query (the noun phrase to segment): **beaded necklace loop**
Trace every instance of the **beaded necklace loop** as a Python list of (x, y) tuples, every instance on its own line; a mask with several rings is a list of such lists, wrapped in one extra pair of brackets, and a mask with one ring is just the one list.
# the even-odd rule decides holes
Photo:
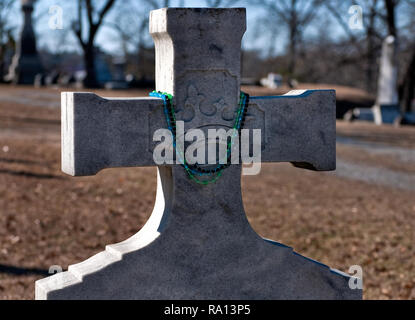
[[(176, 142), (176, 118), (172, 95), (164, 92), (156, 91), (150, 93), (151, 97), (161, 98), (163, 100), (164, 108), (164, 112), (168, 128), (172, 134), (173, 140), (173, 146), (179, 158), (179, 162), (184, 168), (190, 178), (195, 182), (202, 185), (208, 185), (216, 182), (222, 175), (224, 170), (231, 165), (231, 157), (234, 140), (240, 132), (244, 124), (249, 103), (249, 95), (243, 92), (240, 93), (240, 101), (239, 101), (237, 114), (233, 128), (233, 133), (231, 137), (231, 141), (227, 143), (227, 161), (221, 165), (220, 163), (213, 169), (206, 169), (201, 167), (197, 164), (190, 166), (186, 161), (185, 150), (180, 150)], [(196, 177), (207, 177), (205, 176), (211, 177), (208, 179), (199, 179)]]

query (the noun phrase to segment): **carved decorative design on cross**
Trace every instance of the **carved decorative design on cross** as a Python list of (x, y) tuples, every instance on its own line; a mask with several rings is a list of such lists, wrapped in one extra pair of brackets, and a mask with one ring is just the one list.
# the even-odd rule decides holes
[[(250, 226), (244, 210), (241, 188), (241, 165), (231, 165), (216, 183), (204, 186), (193, 183), (180, 165), (171, 164), (158, 167), (157, 193), (155, 207), (148, 222), (137, 234), (121, 243), (107, 246), (106, 250), (83, 262), (69, 267), (68, 271), (36, 282), (36, 299), (320, 299), (361, 299), (362, 291), (349, 288), (351, 277), (293, 252), (292, 248), (262, 238)], [(212, 106), (216, 108), (238, 104), (240, 81), (241, 40), (246, 28), (246, 11), (242, 8), (223, 9), (169, 8), (152, 11), (150, 15), (150, 32), (155, 42), (156, 52), (156, 90), (172, 94), (177, 104), (186, 105), (190, 86), (197, 84), (196, 90), (191, 89), (192, 100), (187, 105), (200, 104), (202, 96), (212, 98)], [(74, 176), (94, 175), (104, 168), (154, 166), (153, 151), (148, 145), (156, 130), (167, 127), (160, 98), (104, 99), (90, 93), (62, 93), (62, 171)], [(256, 120), (245, 123), (245, 129), (256, 129), (264, 125), (267, 135), (261, 156), (263, 162), (290, 162), (300, 167), (320, 171), (334, 170), (336, 161), (335, 94), (334, 90), (316, 90), (297, 95), (293, 94), (275, 97), (251, 97), (250, 110), (255, 112)], [(229, 122), (222, 119), (223, 113), (207, 116), (195, 111), (194, 117), (185, 129), (203, 127), (207, 119), (226, 126)]]
[(222, 119), (226, 121), (232, 121), (234, 120), (237, 113), (237, 108), (236, 110), (234, 106), (230, 106), (226, 104), (224, 99), (222, 97), (218, 102), (214, 104), (217, 109), (222, 111), (221, 116), (222, 114)]
[(202, 103), (205, 99), (205, 97), (201, 94), (199, 94), (197, 89), (192, 83), (188, 88), (188, 94), (187, 98), (185, 102), (184, 109), (177, 105), (178, 119), (180, 119), (185, 122), (189, 122), (194, 119), (195, 113), (195, 109), (199, 109)]
[(215, 116), (219, 111), (223, 120), (228, 121), (234, 121), (237, 113), (237, 106), (231, 106), (227, 105), (224, 98), (220, 98), (217, 102), (212, 103), (206, 99), (204, 95), (199, 93), (197, 88), (194, 84), (190, 84), (188, 88), (188, 95), (183, 108), (179, 104), (176, 109), (177, 113), (177, 119), (185, 122), (189, 122), (193, 120), (195, 116), (195, 110), (199, 110), (202, 114), (209, 117)]

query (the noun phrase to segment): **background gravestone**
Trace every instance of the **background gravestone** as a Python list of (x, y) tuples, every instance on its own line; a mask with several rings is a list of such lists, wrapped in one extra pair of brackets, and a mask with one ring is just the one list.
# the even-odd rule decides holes
[(43, 71), (42, 65), (36, 47), (36, 39), (32, 23), (33, 6), (36, 0), (21, 0), (22, 9), (24, 17), (24, 22), (16, 52), (10, 67), (9, 73), (4, 79), (16, 84), (34, 84), (36, 75), (42, 73)]
[[(349, 288), (349, 276), (293, 252), (292, 248), (260, 237), (251, 227), (244, 212), (241, 190), (241, 165), (233, 165), (224, 172), (222, 178), (207, 187), (191, 181), (180, 164), (158, 167), (158, 187), (155, 207), (150, 219), (140, 232), (122, 243), (107, 246), (106, 250), (79, 264), (70, 266), (68, 271), (36, 282), (36, 299), (361, 299), (362, 291)], [(246, 28), (246, 9), (175, 9), (152, 10), (150, 18), (150, 31), (155, 41), (156, 55), (157, 90), (170, 92), (174, 95), (177, 108), (177, 119), (185, 121), (185, 130), (196, 128), (228, 128), (234, 121), (229, 116), (239, 103), (241, 40)], [(154, 98), (136, 99), (104, 99), (90, 93), (63, 93), (62, 98), (62, 171), (75, 176), (92, 175), (105, 168), (131, 166), (154, 166), (152, 138), (155, 130), (166, 127), (162, 101)], [(331, 90), (300, 91), (277, 97), (252, 97), (244, 129), (262, 129), (262, 162), (291, 162), (299, 167), (317, 170), (335, 170), (335, 92)]]
[(378, 85), (378, 92), (375, 106), (373, 108), (375, 124), (389, 123), (393, 123), (400, 113), (399, 106), (398, 88), (397, 84), (398, 78), (398, 73), (396, 53), (396, 40), (394, 36), (390, 35), (384, 41), (382, 47), (382, 52)]

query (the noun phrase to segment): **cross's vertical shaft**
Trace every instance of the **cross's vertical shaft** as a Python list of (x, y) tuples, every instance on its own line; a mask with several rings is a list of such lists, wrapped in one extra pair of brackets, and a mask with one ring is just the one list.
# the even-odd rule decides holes
[[(151, 12), (150, 21), (150, 32), (154, 39), (156, 48), (156, 76), (157, 90), (173, 94), (178, 121), (185, 121), (185, 130), (200, 128), (206, 132), (206, 128), (231, 128), (234, 122), (233, 113), (237, 108), (240, 89), (240, 75), (241, 41), (246, 28), (246, 9), (174, 9), (162, 9)], [(190, 180), (181, 166), (171, 166), (174, 201), (172, 219), (188, 219), (187, 223), (181, 223), (173, 229), (181, 229), (180, 225), (193, 228), (195, 221), (192, 213), (197, 212), (201, 215), (215, 213), (226, 216), (226, 207), (229, 221), (242, 219), (244, 226), (246, 221), (242, 203), (240, 184), (240, 166), (226, 170), (223, 177), (212, 186), (200, 186)], [(233, 195), (234, 202), (228, 202), (228, 195)], [(165, 174), (161, 174), (161, 178), (165, 184)], [(205, 228), (199, 232), (210, 232)], [(228, 228), (235, 227), (235, 221)], [(235, 214), (239, 217), (230, 217)], [(235, 208), (229, 207), (229, 203)]]
[(157, 90), (170, 93), (174, 95), (178, 113), (177, 120), (185, 120), (185, 129), (194, 128), (207, 125), (223, 125), (232, 124), (232, 119), (224, 118), (225, 108), (236, 108), (238, 102), (240, 86), (240, 74), (241, 40), (246, 28), (246, 9), (176, 9), (162, 9), (151, 12), (150, 21), (150, 32), (154, 39), (156, 48), (156, 80)]

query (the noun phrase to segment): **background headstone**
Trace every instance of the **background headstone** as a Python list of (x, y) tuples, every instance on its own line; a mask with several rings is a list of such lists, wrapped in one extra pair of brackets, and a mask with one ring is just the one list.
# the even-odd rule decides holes
[(60, 71), (54, 70), (45, 76), (45, 85), (48, 86), (54, 86), (58, 84), (58, 81), (61, 75)]
[(5, 78), (5, 80), (17, 84), (34, 84), (36, 75), (42, 73), (43, 71), (42, 65), (36, 47), (36, 39), (32, 23), (32, 19), (33, 7), (36, 0), (21, 0), (22, 9), (24, 17), (24, 22), (16, 52), (9, 70), (9, 74)]
[(273, 89), (275, 89), (281, 87), (283, 84), (283, 78), (280, 74), (270, 73), (269, 73), (267, 77), (260, 80), (261, 85), (268, 88)]
[(396, 40), (394, 36), (390, 35), (384, 40), (382, 47), (382, 52), (378, 85), (378, 91), (376, 103), (373, 108), (375, 124), (389, 123), (393, 123), (400, 113), (399, 106), (398, 88), (397, 84), (398, 78), (398, 73), (396, 51)]

